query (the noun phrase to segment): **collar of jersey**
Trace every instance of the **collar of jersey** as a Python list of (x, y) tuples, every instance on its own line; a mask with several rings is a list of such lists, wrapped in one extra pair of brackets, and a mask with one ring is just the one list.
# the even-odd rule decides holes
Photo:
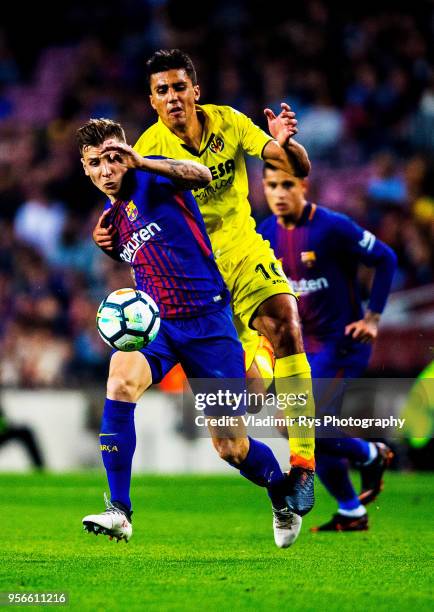
[(203, 106), (196, 104), (195, 106), (198, 114), (202, 114), (205, 118), (201, 143), (201, 148), (198, 153), (186, 145), (184, 141), (175, 134), (164, 124), (159, 117), (158, 122), (160, 124), (160, 128), (165, 129), (171, 136), (175, 140), (180, 144), (180, 146), (191, 154), (200, 157), (207, 149), (221, 126), (222, 120), (220, 113), (213, 112), (208, 107), (206, 111)]
[(129, 202), (124, 200), (118, 199), (117, 199), (113, 202), (112, 202), (109, 200), (108, 200), (110, 204), (110, 209), (108, 210), (111, 210), (112, 214), (117, 214), (117, 213), (123, 204), (124, 205), (128, 203)]
[(303, 225), (312, 221), (313, 218), (316, 211), (317, 205), (314, 203), (308, 201), (304, 207), (302, 214), (297, 224), (297, 226)]
[(307, 224), (307, 223), (311, 222), (316, 211), (317, 206), (313, 203), (308, 201), (304, 207), (301, 215), (300, 218), (296, 224), (296, 227)]

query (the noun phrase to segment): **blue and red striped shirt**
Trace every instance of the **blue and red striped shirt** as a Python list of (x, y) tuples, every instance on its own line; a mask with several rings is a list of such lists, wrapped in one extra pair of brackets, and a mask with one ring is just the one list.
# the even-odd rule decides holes
[(170, 179), (144, 171), (130, 171), (135, 184), (130, 201), (108, 202), (105, 208), (112, 211), (107, 221), (116, 228), (115, 251), (119, 258), (133, 267), (137, 288), (149, 294), (158, 303), (161, 318), (187, 318), (217, 311), (229, 303), (230, 296), (215, 262), (203, 220), (197, 204), (190, 191), (181, 191)]
[(277, 217), (273, 215), (264, 220), (257, 230), (269, 242), (277, 257), (282, 260), (282, 266), (293, 288), (299, 295), (299, 310), (306, 349), (310, 353), (320, 350), (324, 342), (342, 339), (346, 325), (363, 317), (363, 310), (357, 274), (359, 262), (376, 269), (368, 306), (373, 312), (382, 313), (389, 293), (396, 264), (396, 257), (393, 251), (368, 231), (363, 229), (348, 217), (314, 204), (307, 203), (299, 220), (294, 228), (286, 229), (277, 222)]

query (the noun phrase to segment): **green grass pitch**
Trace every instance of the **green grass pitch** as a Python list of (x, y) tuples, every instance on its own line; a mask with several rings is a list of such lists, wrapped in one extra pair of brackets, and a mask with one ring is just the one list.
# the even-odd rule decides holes
[(363, 610), (432, 610), (430, 567), (433, 539), (432, 505), (434, 474), (387, 474), (386, 490), (370, 510), (371, 531), (363, 533), (312, 534), (308, 527), (329, 518), (334, 509), (334, 503), (317, 483), (317, 505), (305, 519), (302, 533), (294, 546), (286, 550), (278, 550), (273, 543), (270, 507), (264, 492), (237, 476), (157, 476), (137, 477), (133, 479), (134, 535), (129, 544), (110, 542), (103, 536), (96, 537), (81, 530), (82, 515), (103, 509), (102, 493), (106, 488), (104, 474), (99, 472), (75, 475), (0, 475), (0, 489), (2, 513), (0, 591), (69, 591), (69, 609), (86, 611), (183, 610), (277, 610), (304, 611)]

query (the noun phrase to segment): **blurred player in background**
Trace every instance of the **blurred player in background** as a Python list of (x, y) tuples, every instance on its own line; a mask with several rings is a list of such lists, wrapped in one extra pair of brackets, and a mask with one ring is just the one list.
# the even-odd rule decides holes
[(21, 443), (25, 448), (35, 468), (40, 469), (44, 468), (44, 462), (43, 457), (33, 431), (28, 426), (16, 425), (8, 422), (0, 406), (0, 448), (8, 442), (15, 440)]
[[(272, 343), (276, 361), (274, 371), (277, 392), (288, 395), (299, 387), (311, 386), (310, 367), (304, 351), (295, 297), (272, 250), (256, 231), (248, 199), (248, 183), (244, 154), (248, 154), (266, 160), (300, 177), (308, 175), (310, 165), (306, 152), (292, 137), (297, 131), (295, 118), (288, 105), (282, 104), (281, 113), (277, 116), (269, 109), (265, 110), (271, 137), (254, 124), (248, 117), (228, 106), (198, 105), (200, 91), (194, 66), (189, 56), (177, 49), (157, 51), (146, 63), (151, 105), (160, 117), (139, 139), (134, 148), (142, 155), (161, 155), (175, 159), (198, 160), (210, 169), (213, 179), (209, 185), (194, 190), (219, 269), (231, 294), (231, 303), (236, 327), (245, 351), (248, 376), (259, 376), (259, 372), (252, 364), (258, 344), (258, 331)], [(294, 487), (294, 494), (287, 510), (303, 515), (313, 507), (314, 457), (314, 437), (307, 435), (292, 439), (289, 477)], [(99, 222), (94, 231), (94, 240), (101, 248), (112, 248), (112, 232)], [(314, 416), (313, 395), (309, 392), (309, 400), (303, 413)]]
[[(111, 501), (106, 499), (106, 512), (85, 516), (82, 522), (88, 531), (128, 541), (132, 534), (130, 488), (132, 460), (135, 448), (134, 410), (138, 399), (152, 383), (158, 383), (179, 361), (190, 379), (235, 379), (243, 383), (245, 376), (244, 354), (235, 329), (229, 304), (230, 296), (216, 265), (197, 203), (188, 188), (204, 186), (211, 180), (211, 173), (206, 167), (193, 161), (180, 161), (142, 157), (126, 144), (124, 132), (120, 124), (104, 119), (93, 119), (80, 128), (77, 135), (85, 174), (109, 198), (103, 214), (116, 232), (112, 254), (132, 265), (137, 288), (146, 292), (155, 300), (160, 309), (161, 325), (157, 338), (141, 351), (127, 352), (114, 351), (111, 360), (100, 436), (102, 455), (111, 492)], [(210, 427), (213, 443), (220, 456), (252, 482), (267, 489), (274, 508), (278, 511), (289, 504), (284, 492), (292, 493), (289, 479), (284, 476), (276, 459), (268, 446), (246, 435), (244, 426), (234, 424), (233, 429)], [(302, 519), (296, 514), (287, 512), (285, 524), (274, 525), (275, 543), (281, 547), (288, 547), (299, 534)], [(235, 412), (231, 404), (224, 413), (234, 417), (246, 412), (243, 405)]]
[(404, 435), (408, 445), (406, 449), (407, 455), (411, 465), (417, 469), (423, 469), (425, 470), (434, 469), (434, 403), (434, 361), (431, 361), (417, 377), (412, 386), (402, 409), (401, 417), (405, 419)]
[[(305, 346), (314, 379), (359, 378), (367, 368), (373, 342), (377, 336), (379, 320), (387, 299), (396, 265), (396, 256), (391, 249), (346, 216), (329, 210), (306, 200), (306, 181), (265, 163), (263, 179), (265, 196), (273, 215), (263, 221), (258, 230), (270, 243), (277, 257), (281, 258), (284, 270), (299, 295), (299, 308)], [(338, 501), (338, 511), (329, 522), (313, 530), (342, 531), (367, 530), (368, 518), (364, 505), (374, 500), (381, 490), (383, 473), (392, 456), (390, 449), (383, 444), (347, 437), (317, 438), (316, 445), (317, 474), (327, 489)], [(358, 263), (373, 267), (375, 272), (368, 308), (363, 314), (357, 279)], [(363, 490), (359, 497), (356, 493), (349, 477), (348, 459), (360, 467)], [(332, 400), (340, 404), (342, 400), (342, 390)]]

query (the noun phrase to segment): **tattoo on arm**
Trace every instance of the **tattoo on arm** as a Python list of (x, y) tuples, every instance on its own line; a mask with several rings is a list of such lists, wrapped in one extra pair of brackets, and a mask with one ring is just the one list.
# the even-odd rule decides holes
[(194, 162), (182, 160), (165, 159), (164, 163), (167, 167), (167, 176), (186, 189), (203, 187), (209, 183), (211, 179), (210, 171), (206, 167)]

